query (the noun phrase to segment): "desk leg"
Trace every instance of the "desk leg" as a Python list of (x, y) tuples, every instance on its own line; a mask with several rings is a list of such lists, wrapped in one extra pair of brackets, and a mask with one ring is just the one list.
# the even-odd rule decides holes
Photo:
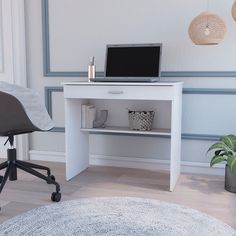
[(84, 170), (89, 167), (89, 134), (85, 132), (80, 132), (81, 124), (81, 104), (85, 104), (87, 100), (77, 99), (65, 99), (65, 128), (66, 150), (66, 180), (69, 180), (80, 173)]
[(180, 175), (181, 163), (181, 132), (182, 112), (182, 88), (181, 86), (176, 88), (175, 94), (175, 98), (172, 102), (171, 119), (171, 148), (170, 167), (170, 191), (173, 191)]

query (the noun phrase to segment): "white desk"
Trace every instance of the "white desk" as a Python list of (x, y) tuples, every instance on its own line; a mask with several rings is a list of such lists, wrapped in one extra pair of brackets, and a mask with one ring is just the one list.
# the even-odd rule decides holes
[[(89, 167), (89, 132), (129, 134), (143, 134), (153, 136), (170, 136), (171, 140), (170, 144), (170, 191), (173, 191), (178, 179), (180, 172), (181, 146), (181, 126), (182, 104), (182, 82), (138, 83), (99, 83), (77, 82), (66, 82), (64, 85), (65, 111), (66, 148), (66, 179), (69, 180)], [(161, 130), (157, 129), (150, 131), (141, 131), (143, 132), (129, 130), (128, 128), (112, 127), (93, 129), (81, 129), (81, 105), (88, 102), (89, 99), (134, 100), (154, 100), (171, 101), (171, 130)]]

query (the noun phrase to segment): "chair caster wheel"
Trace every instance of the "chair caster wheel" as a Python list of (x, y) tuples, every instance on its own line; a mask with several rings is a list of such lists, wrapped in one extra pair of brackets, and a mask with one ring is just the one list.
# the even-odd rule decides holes
[[(55, 181), (55, 176), (53, 175), (49, 175), (51, 176), (47, 176), (50, 178), (54, 181)], [(48, 180), (47, 183), (47, 184), (51, 184)]]
[(53, 192), (51, 196), (51, 200), (54, 202), (59, 202), (61, 199), (61, 193), (57, 192), (59, 193), (56, 192)]

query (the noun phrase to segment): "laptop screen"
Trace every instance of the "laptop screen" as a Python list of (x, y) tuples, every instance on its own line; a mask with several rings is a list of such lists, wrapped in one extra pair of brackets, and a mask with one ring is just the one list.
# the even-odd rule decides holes
[(106, 62), (105, 69), (105, 73), (106, 77), (160, 77), (160, 66), (161, 48), (161, 44), (147, 44), (145, 45), (108, 45), (107, 48)]

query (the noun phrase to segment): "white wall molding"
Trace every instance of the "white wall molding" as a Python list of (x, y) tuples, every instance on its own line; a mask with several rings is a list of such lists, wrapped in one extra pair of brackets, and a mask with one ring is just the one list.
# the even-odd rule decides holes
[[(25, 1), (23, 0), (11, 0), (11, 7), (12, 29), (12, 33), (13, 55), (13, 80), (15, 84), (17, 84), (21, 86), (27, 87), (26, 63), (26, 49), (25, 26)], [(17, 150), (17, 154), (19, 158), (20, 159), (24, 160), (28, 160), (29, 158), (28, 152), (29, 150), (29, 146), (28, 135), (19, 135), (21, 136), (17, 136), (17, 142), (16, 140)]]
[(2, 9), (3, 11), (2, 6), (2, 0), (0, 0), (0, 73), (3, 73), (4, 69), (4, 57), (3, 42), (3, 18)]
[(14, 82), (19, 85), (23, 86), (27, 86), (26, 65), (26, 48), (25, 27), (25, 9), (24, 0), (12, 0), (12, 23), (13, 45), (13, 66), (14, 64), (13, 70)]
[[(93, 165), (111, 166), (120, 167), (133, 168), (151, 170), (160, 170), (162, 171), (169, 170), (170, 162), (169, 160), (163, 160), (153, 159), (142, 157), (143, 158), (129, 157), (118, 157), (112, 156), (94, 155), (90, 155), (90, 164)], [(181, 173), (207, 174), (208, 175), (220, 175), (220, 176), (224, 175), (224, 165), (220, 164), (213, 168), (210, 168), (209, 163), (190, 162), (182, 161), (181, 162)]]
[[(126, 157), (111, 156), (99, 155), (90, 155), (90, 165), (107, 166), (122, 167), (129, 168), (133, 168), (151, 170), (160, 170), (162, 171), (169, 170), (169, 166), (170, 162), (167, 160), (160, 160), (148, 158)], [(210, 175), (215, 175), (224, 176), (224, 164), (220, 164), (215, 166), (214, 168), (210, 168), (208, 163), (191, 162), (181, 161), (181, 172), (184, 173), (205, 174)], [(29, 154), (31, 160), (49, 161), (56, 162), (65, 162), (65, 153), (61, 152), (52, 152), (44, 151), (30, 150)]]
[[(17, 84), (21, 86), (27, 86), (26, 65), (26, 53), (25, 30), (25, 0), (1, 0), (1, 32), (2, 45), (0, 46), (0, 50), (2, 46), (3, 65), (0, 71), (0, 79), (7, 82)], [(17, 153), (18, 159), (28, 160), (28, 135), (18, 135), (16, 141)], [(7, 151), (3, 148), (4, 153)]]
[(0, 79), (11, 83), (15, 83), (19, 85), (25, 86), (27, 85), (26, 68), (26, 53), (25, 30), (25, 0), (1, 0), (1, 18), (2, 16), (1, 25), (2, 29), (1, 30), (2, 46), (3, 66), (4, 64), (2, 72), (0, 72), (1, 75)]
[(1, 8), (2, 20), (1, 18), (2, 29), (1, 34), (2, 32), (1, 38), (2, 36), (2, 59), (3, 61), (2, 70), (0, 74), (0, 79), (4, 81), (10, 82), (14, 83), (13, 76), (13, 42), (12, 21), (12, 1), (10, 0), (1, 0)]
[(30, 160), (46, 161), (57, 162), (65, 162), (65, 153), (61, 152), (41, 151), (34, 150), (30, 150), (29, 152)]

